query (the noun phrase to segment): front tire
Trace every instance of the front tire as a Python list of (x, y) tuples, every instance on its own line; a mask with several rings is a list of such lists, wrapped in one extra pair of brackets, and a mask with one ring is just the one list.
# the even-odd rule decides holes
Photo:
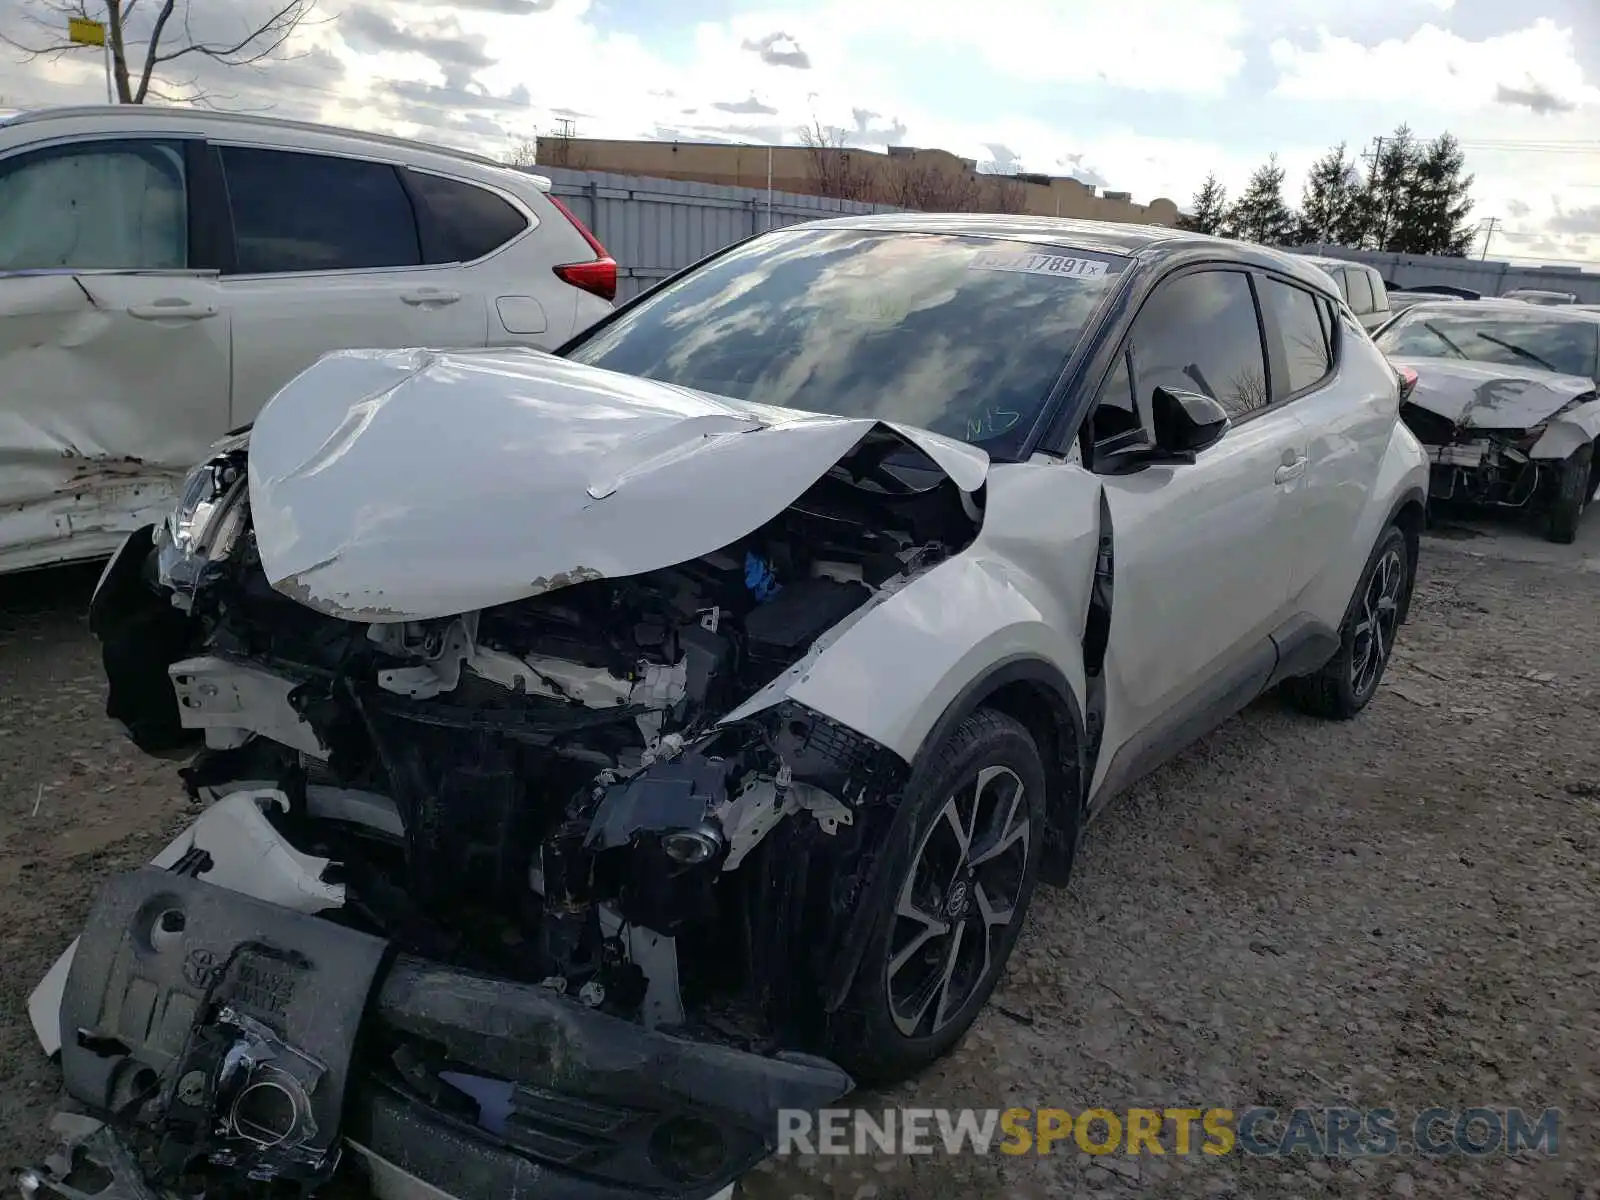
[(828, 1027), (826, 1053), (863, 1083), (877, 1085), (899, 1081), (935, 1062), (961, 1038), (993, 991), (1018, 937), (1037, 878), (1044, 838), (1046, 781), (1039, 751), (1027, 729), (1008, 715), (981, 708), (964, 719), (913, 778), (881, 854), (886, 886), (875, 890), (869, 902), (878, 904), (851, 993)]
[(1579, 520), (1587, 504), (1592, 488), (1591, 473), (1594, 445), (1591, 443), (1581, 447), (1563, 462), (1558, 472), (1556, 492), (1546, 518), (1546, 535), (1548, 540), (1560, 544), (1571, 544), (1576, 538)]
[(1414, 568), (1405, 534), (1392, 524), (1385, 529), (1361, 577), (1340, 630), (1340, 647), (1331, 660), (1315, 674), (1286, 681), (1284, 689), (1293, 703), (1307, 713), (1327, 719), (1348, 720), (1360, 713), (1374, 697), (1393, 650), (1394, 641), (1412, 583)]

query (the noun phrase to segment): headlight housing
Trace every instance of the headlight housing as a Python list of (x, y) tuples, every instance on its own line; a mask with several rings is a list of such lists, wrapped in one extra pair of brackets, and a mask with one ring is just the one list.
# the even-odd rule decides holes
[(243, 528), (247, 504), (247, 447), (250, 436), (246, 433), (227, 437), (213, 446), (211, 457), (190, 471), (184, 481), (179, 502), (157, 532), (156, 539), (158, 580), (173, 591), (175, 604), (187, 610), (206, 564), (224, 560)]

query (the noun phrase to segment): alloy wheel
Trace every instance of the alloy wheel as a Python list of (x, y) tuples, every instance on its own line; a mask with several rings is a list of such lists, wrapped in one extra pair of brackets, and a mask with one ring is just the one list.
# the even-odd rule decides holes
[(1031, 832), (1024, 783), (1009, 766), (985, 766), (948, 797), (921, 838), (897, 898), (885, 970), (890, 1015), (900, 1033), (907, 1037), (931, 1037), (947, 1027), (994, 971), (1001, 943), (1018, 913), (1028, 862)]
[(1399, 604), (1404, 581), (1404, 566), (1399, 548), (1392, 545), (1383, 553), (1369, 577), (1353, 632), (1350, 683), (1355, 696), (1364, 697), (1376, 686), (1378, 677), (1392, 651), (1398, 623)]

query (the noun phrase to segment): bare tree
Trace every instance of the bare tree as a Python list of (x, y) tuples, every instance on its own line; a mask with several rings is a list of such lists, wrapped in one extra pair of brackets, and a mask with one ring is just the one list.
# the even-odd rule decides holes
[(530, 167), (536, 165), (538, 144), (536, 138), (523, 137), (518, 139), (513, 145), (506, 158), (507, 164), (514, 167)]
[(852, 158), (844, 131), (833, 127), (826, 127), (814, 119), (812, 125), (801, 128), (800, 139), (807, 153), (807, 170), (808, 182), (814, 194), (843, 200), (862, 201), (871, 200), (874, 188), (874, 174), (869, 165)]
[(1014, 214), (1025, 213), (1027, 204), (1027, 193), (1025, 184), (1013, 175), (990, 175), (983, 204), (986, 210), (997, 213)]
[(972, 172), (949, 170), (931, 161), (919, 161), (913, 156), (895, 160), (888, 179), (887, 188), (890, 202), (898, 207), (922, 211), (945, 212), (967, 212), (980, 210), (983, 190)]
[[(318, 0), (271, 0), (271, 9), (225, 37), (208, 38), (197, 35), (191, 24), (191, 0), (24, 0), (23, 18), (34, 28), (33, 34), (14, 37), (0, 34), (0, 39), (30, 61), (86, 51), (98, 53), (100, 48), (76, 43), (66, 36), (69, 19), (103, 22), (116, 95), (120, 103), (144, 103), (148, 98), (202, 100), (209, 94), (192, 79), (174, 79), (172, 73), (203, 58), (227, 67), (252, 67), (282, 56), (286, 43), (313, 15)], [(144, 15), (156, 2), (160, 5), (146, 31), (130, 28), (130, 20)], [(162, 90), (164, 86), (190, 89), (186, 95), (176, 96)]]

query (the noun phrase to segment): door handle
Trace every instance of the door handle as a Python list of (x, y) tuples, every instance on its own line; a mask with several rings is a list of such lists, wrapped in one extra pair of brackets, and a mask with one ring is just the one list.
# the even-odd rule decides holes
[(1280, 485), (1290, 482), (1304, 474), (1309, 462), (1308, 457), (1300, 456), (1293, 461), (1282, 465), (1276, 469), (1274, 476), (1275, 483)]
[(415, 307), (444, 306), (458, 302), (461, 298), (460, 292), (440, 289), (425, 288), (401, 294), (401, 298), (404, 303)]
[(141, 320), (199, 320), (216, 316), (220, 310), (215, 305), (197, 305), (180, 298), (162, 298), (148, 303), (129, 306), (126, 311), (131, 317)]

